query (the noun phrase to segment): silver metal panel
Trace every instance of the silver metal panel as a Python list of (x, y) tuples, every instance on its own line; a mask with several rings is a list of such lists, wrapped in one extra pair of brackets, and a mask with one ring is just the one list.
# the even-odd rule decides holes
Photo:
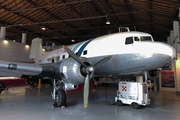
[[(63, 60), (60, 66), (59, 71), (65, 75), (65, 78), (62, 79), (63, 83), (68, 83), (77, 84), (84, 83), (85, 79), (85, 76), (83, 76), (80, 70), (81, 64), (76, 61), (72, 58), (68, 58), (68, 59)], [(81, 57), (82, 58), (80, 58), (82, 62), (87, 62), (91, 65), (92, 65), (91, 61), (89, 59)], [(94, 73), (93, 71), (90, 75), (90, 79), (91, 78), (93, 77), (93, 73)]]
[[(22, 63), (15, 62), (5, 61), (0, 61), (0, 71), (5, 72), (9, 72), (24, 75), (22, 74), (27, 75), (37, 75), (41, 73), (42, 71), (42, 67), (40, 65), (36, 64)], [(10, 64), (16, 65), (16, 68), (14, 69), (8, 68)]]
[[(161, 67), (169, 61), (171, 60), (171, 56), (164, 55), (160, 54), (153, 54), (151, 57), (147, 58), (138, 54), (124, 54), (120, 55), (113, 55), (113, 59), (112, 59), (105, 63), (101, 66), (96, 67), (95, 74), (95, 75), (100, 76), (98, 75), (103, 76), (101, 75), (109, 76), (107, 75), (117, 76), (131, 74), (137, 74), (143, 72), (147, 70), (151, 70), (158, 67)], [(95, 62), (106, 57), (107, 56), (104, 56), (100, 57), (90, 58), (91, 62), (92, 61), (94, 65), (95, 63)]]

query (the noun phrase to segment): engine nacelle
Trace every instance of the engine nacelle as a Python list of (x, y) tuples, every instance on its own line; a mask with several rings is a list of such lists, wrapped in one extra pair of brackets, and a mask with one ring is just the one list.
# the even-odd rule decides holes
[(74, 90), (78, 88), (78, 85), (73, 84), (69, 83), (65, 83), (65, 90)]
[[(85, 67), (78, 62), (72, 58), (69, 58), (65, 59), (59, 62), (54, 65), (55, 73), (56, 74), (52, 77), (56, 79), (62, 80), (63, 83), (68, 84), (66, 83), (71, 83), (72, 85), (76, 85), (82, 83), (84, 83), (86, 75), (86, 67)], [(87, 58), (82, 57), (80, 58), (82, 62), (88, 66), (92, 66), (92, 62)], [(90, 80), (93, 77), (94, 73), (93, 71), (91, 74), (90, 72)]]

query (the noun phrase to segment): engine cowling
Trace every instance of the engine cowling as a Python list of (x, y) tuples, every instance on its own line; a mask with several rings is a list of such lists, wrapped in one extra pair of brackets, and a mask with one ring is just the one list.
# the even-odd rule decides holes
[[(68, 83), (72, 83), (70, 84), (76, 85), (82, 83), (84, 83), (86, 75), (86, 67), (85, 67), (72, 58), (68, 58), (66, 59), (65, 59), (59, 62), (54, 65), (55, 73), (53, 77), (53, 78), (57, 79), (62, 80), (63, 83), (67, 84)], [(88, 58), (82, 57), (80, 58), (82, 62), (88, 66), (92, 66), (92, 63)], [(94, 73), (93, 71), (91, 74), (90, 72), (90, 80), (93, 77)]]
[(78, 85), (69, 83), (65, 83), (65, 90), (74, 90), (78, 88)]

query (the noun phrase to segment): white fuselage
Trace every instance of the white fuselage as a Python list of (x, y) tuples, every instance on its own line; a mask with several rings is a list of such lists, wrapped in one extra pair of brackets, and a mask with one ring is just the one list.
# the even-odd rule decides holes
[[(154, 69), (162, 66), (169, 62), (174, 58), (175, 54), (175, 49), (170, 46), (164, 43), (156, 42), (155, 43), (151, 35), (146, 33), (140, 32), (125, 32), (123, 33), (118, 33), (104, 36), (89, 40), (83, 42), (68, 46), (70, 49), (80, 57), (85, 57), (91, 60), (93, 64), (95, 64), (100, 60), (108, 56), (112, 55), (112, 59), (110, 60), (104, 64), (96, 68), (95, 72), (95, 76), (113, 76), (117, 77), (121, 75), (134, 74), (140, 73), (144, 71)], [(38, 64), (42, 64), (56, 62), (69, 57), (68, 53), (62, 48), (49, 52), (45, 53), (41, 58), (36, 61)]]

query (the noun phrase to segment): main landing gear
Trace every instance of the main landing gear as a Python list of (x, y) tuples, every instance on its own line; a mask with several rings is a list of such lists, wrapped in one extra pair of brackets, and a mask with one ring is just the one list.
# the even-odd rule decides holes
[(61, 107), (66, 105), (66, 94), (64, 89), (63, 91), (63, 87), (60, 80), (59, 80), (56, 82), (55, 78), (53, 81), (52, 79), (53, 87), (53, 92), (51, 93), (53, 101), (54, 101), (54, 103), (52, 107), (55, 107), (53, 108), (57, 107)]

